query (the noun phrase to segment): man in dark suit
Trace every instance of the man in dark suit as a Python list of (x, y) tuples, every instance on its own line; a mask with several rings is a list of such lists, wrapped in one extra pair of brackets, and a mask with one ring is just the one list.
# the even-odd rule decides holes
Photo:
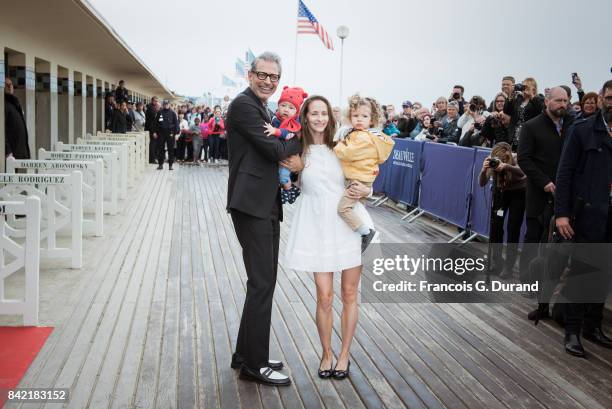
[(555, 207), (556, 225), (559, 232), (566, 240), (573, 239), (576, 244), (572, 256), (569, 273), (562, 294), (569, 301), (566, 305), (564, 320), (565, 324), (565, 348), (568, 353), (581, 357), (586, 355), (580, 339), (581, 332), (585, 339), (607, 348), (612, 348), (612, 340), (603, 333), (602, 326), (604, 306), (610, 284), (610, 243), (612, 243), (612, 202), (611, 198), (612, 172), (612, 79), (603, 85), (602, 106), (601, 110), (588, 118), (578, 120), (571, 129), (561, 157), (556, 180), (557, 184), (557, 194)]
[[(545, 99), (546, 110), (534, 118), (524, 123), (520, 135), (517, 160), (520, 167), (527, 177), (526, 202), (526, 218), (527, 230), (525, 236), (524, 243), (539, 243), (549, 227), (549, 223), (554, 211), (553, 199), (555, 191), (555, 178), (567, 130), (571, 124), (573, 119), (567, 112), (568, 95), (564, 89), (560, 87), (551, 88), (549, 97)], [(524, 246), (521, 256), (520, 265), (520, 277), (523, 282), (528, 281), (529, 264), (535, 256), (535, 244)], [(548, 300), (540, 300), (539, 308), (529, 314), (528, 318), (532, 320), (549, 317), (549, 309)]]
[(159, 109), (159, 101), (156, 95), (151, 98), (151, 103), (147, 105), (145, 113), (145, 131), (149, 132), (150, 139), (149, 150), (149, 163), (156, 163), (157, 147), (157, 139), (153, 137), (155, 122), (155, 118)]
[(289, 377), (276, 371), (283, 368), (282, 362), (268, 359), (272, 304), (277, 274), (280, 226), (282, 211), (278, 178), (278, 162), (301, 152), (301, 143), (295, 138), (285, 141), (265, 135), (264, 123), (271, 123), (271, 114), (266, 105), (268, 99), (276, 91), (281, 73), (280, 59), (276, 54), (267, 52), (255, 59), (248, 74), (249, 87), (235, 98), (228, 108), (226, 125), (229, 154), (229, 169), (227, 209), (231, 214), (237, 236), (243, 250), (243, 258), (248, 278), (246, 295), (235, 352), (232, 358), (231, 368), (241, 368), (240, 375), (242, 379), (269, 385), (282, 386), (291, 385)]

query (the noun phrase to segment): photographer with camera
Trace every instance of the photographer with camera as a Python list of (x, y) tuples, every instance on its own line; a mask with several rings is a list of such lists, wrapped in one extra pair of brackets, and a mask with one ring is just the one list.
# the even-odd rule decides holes
[(464, 110), (466, 103), (465, 99), (463, 98), (464, 92), (464, 87), (461, 85), (455, 85), (452, 91), (448, 101), (449, 102), (455, 101), (458, 105), (458, 112), (460, 116), (464, 114)]
[[(585, 356), (585, 352), (580, 340), (581, 331), (584, 338), (607, 348), (612, 348), (612, 339), (608, 338), (602, 331), (603, 310), (609, 287), (609, 246), (592, 248), (583, 243), (612, 243), (612, 79), (604, 84), (601, 97), (602, 109), (587, 119), (577, 120), (570, 130), (562, 153), (556, 178), (557, 186), (557, 196), (555, 205), (556, 227), (563, 238), (580, 244), (575, 247), (571, 258), (569, 275), (562, 293), (571, 303), (566, 304), (565, 317), (565, 349), (570, 355)], [(586, 290), (592, 303), (575, 302), (584, 298)], [(601, 266), (605, 266), (605, 275), (601, 274)]]
[(486, 106), (485, 102), (483, 98), (479, 96), (473, 96), (470, 101), (468, 108), (460, 117), (458, 121), (458, 125), (462, 130), (462, 135), (466, 135), (471, 129), (475, 129), (471, 126), (476, 123), (483, 124), (485, 120), (489, 115), (489, 112), (486, 111)]
[(542, 96), (538, 94), (537, 82), (533, 78), (529, 77), (520, 84), (516, 84), (504, 107), (504, 112), (511, 117), (511, 122), (514, 129), (514, 133), (511, 144), (514, 150), (517, 149), (520, 139), (520, 135), (523, 124), (541, 114), (544, 109), (544, 101)]
[(491, 217), (491, 229), (489, 239), (489, 243), (503, 243), (504, 233), (504, 222), (507, 215), (508, 221), (507, 226), (508, 232), (507, 236), (506, 259), (502, 258), (502, 246), (498, 245), (494, 246), (491, 260), (493, 264), (493, 271), (498, 274), (503, 266), (500, 278), (508, 278), (512, 276), (518, 253), (518, 245), (525, 208), (525, 192), (527, 181), (525, 175), (518, 165), (516, 159), (512, 153), (511, 146), (505, 142), (499, 142), (493, 148), (489, 157), (485, 158), (479, 177), (479, 183), (481, 187), (485, 186), (489, 179), (493, 179), (493, 195)]
[[(489, 146), (493, 146), (498, 143), (505, 142), (511, 144), (514, 133), (514, 129), (513, 129), (510, 116), (502, 112), (493, 112), (487, 117), (482, 126), (481, 133), (482, 137), (486, 140)], [(513, 148), (513, 152), (517, 151)]]
[(420, 125), (421, 129), (422, 128), (420, 133), (414, 137), (414, 141), (430, 141), (437, 142), (437, 135), (434, 134), (435, 130), (433, 129), (432, 116), (428, 113), (423, 116)]

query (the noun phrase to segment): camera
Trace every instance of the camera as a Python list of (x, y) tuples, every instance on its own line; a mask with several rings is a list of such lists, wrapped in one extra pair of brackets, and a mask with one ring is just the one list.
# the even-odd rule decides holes
[(490, 158), (489, 161), (489, 167), (492, 169), (494, 169), (498, 167), (500, 163), (500, 160), (497, 158)]
[(460, 93), (456, 92), (452, 94), (452, 98), (455, 100), (459, 100), (461, 96)]
[(477, 111), (477, 107), (475, 103), (471, 103), (470, 102), (469, 109), (471, 112), (475, 112)]
[(482, 130), (483, 126), (483, 124), (476, 122), (474, 122), (474, 129), (477, 130)]
[(491, 115), (486, 118), (485, 123), (488, 122), (491, 127), (493, 128), (497, 128), (501, 126), (501, 124), (500, 119), (495, 116)]
[(514, 87), (514, 92), (521, 92), (525, 91), (525, 85), (521, 84), (515, 84)]

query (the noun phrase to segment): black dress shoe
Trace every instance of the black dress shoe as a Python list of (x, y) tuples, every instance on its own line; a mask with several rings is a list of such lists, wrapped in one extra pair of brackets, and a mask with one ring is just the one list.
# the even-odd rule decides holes
[(334, 369), (332, 375), (334, 379), (336, 379), (341, 380), (346, 378), (349, 376), (350, 366), (350, 359), (347, 364), (347, 368), (344, 370), (342, 370)]
[(587, 332), (583, 332), (583, 338), (606, 348), (612, 348), (612, 339), (609, 338), (603, 333), (601, 328), (597, 328)]
[(159, 170), (163, 170), (163, 166), (159, 165), (156, 169)]
[(528, 313), (528, 319), (532, 321), (535, 321), (536, 326), (538, 322), (538, 321), (542, 319), (546, 319), (550, 318), (549, 308), (549, 304), (547, 303), (539, 303), (538, 308)]
[[(232, 356), (231, 367), (233, 369), (239, 369), (242, 365), (244, 363), (244, 359), (241, 356), (236, 353), (235, 352)], [(268, 367), (276, 371), (283, 369), (284, 365), (282, 361), (276, 360), (270, 360), (272, 359), (268, 360)]]
[(318, 374), (319, 378), (326, 379), (331, 378), (333, 375), (333, 368), (331, 365), (329, 369), (322, 370), (321, 368), (322, 360), (321, 362), (318, 370)]
[(247, 381), (259, 383), (264, 385), (275, 386), (287, 386), (291, 385), (291, 381), (289, 377), (273, 370), (269, 367), (261, 368), (257, 370), (251, 369), (244, 365), (242, 365), (240, 373), (240, 379)]
[(579, 357), (583, 357), (586, 355), (578, 334), (565, 334), (565, 348), (568, 353), (575, 356)]

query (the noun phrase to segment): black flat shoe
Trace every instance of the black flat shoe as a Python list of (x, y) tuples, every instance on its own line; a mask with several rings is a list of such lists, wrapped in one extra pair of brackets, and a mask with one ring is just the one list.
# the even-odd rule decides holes
[[(323, 379), (327, 379), (332, 377), (334, 371), (332, 365), (328, 370), (324, 370), (320, 369), (322, 362), (321, 360), (321, 362), (318, 371), (318, 376)], [(333, 360), (332, 358), (332, 362), (333, 364)]]
[(350, 361), (349, 359), (346, 370), (341, 370), (335, 369), (332, 371), (332, 375), (334, 379), (336, 379), (341, 380), (346, 378), (349, 376), (350, 366)]
[(548, 319), (550, 318), (549, 308), (549, 304), (547, 303), (540, 303), (536, 309), (528, 313), (528, 319), (535, 322), (535, 325), (537, 325), (539, 321), (539, 320)]
[[(231, 367), (233, 369), (239, 369), (242, 365), (244, 363), (244, 359), (239, 355), (235, 352), (232, 356)], [(284, 366), (283, 362), (278, 360), (274, 360), (270, 359), (268, 362), (268, 367), (276, 371), (282, 370)]]
[(583, 338), (606, 348), (612, 348), (612, 339), (608, 338), (602, 331), (600, 327), (588, 332), (583, 332)]
[(584, 357), (586, 354), (584, 349), (581, 343), (580, 338), (578, 334), (566, 334), (565, 339), (565, 348), (566, 352), (574, 356), (580, 357)]
[(287, 376), (275, 371), (268, 367), (258, 369), (258, 370), (251, 369), (244, 365), (242, 365), (240, 372), (239, 378), (242, 380), (248, 381), (270, 386), (287, 386), (291, 385), (291, 379)]

